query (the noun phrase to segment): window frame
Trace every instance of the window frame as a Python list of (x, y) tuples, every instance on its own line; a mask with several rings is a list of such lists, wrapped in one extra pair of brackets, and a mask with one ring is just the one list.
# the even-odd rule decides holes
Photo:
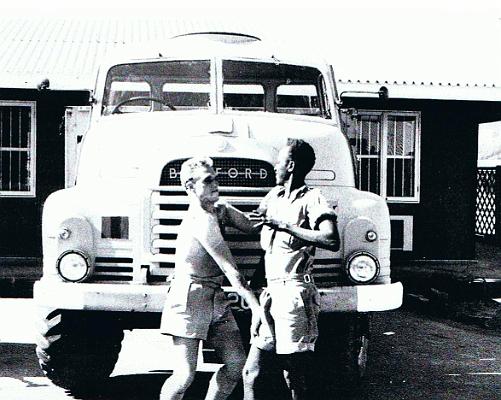
[[(420, 203), (420, 164), (421, 142), (421, 111), (381, 110), (372, 110), (358, 109), (357, 115), (369, 116), (373, 115), (380, 116), (381, 120), (381, 125), (379, 131), (379, 136), (381, 149), (381, 153), (379, 156), (380, 166), (378, 183), (380, 191), (379, 195), (384, 198), (389, 203)], [(388, 138), (389, 116), (398, 117), (415, 117), (416, 122), (414, 144), (415, 153), (414, 156), (414, 196), (402, 197), (387, 195), (387, 174), (388, 158), (394, 158), (403, 159), (412, 157), (397, 157), (388, 155)], [(356, 162), (358, 162), (359, 156), (355, 149)], [(359, 128), (357, 127), (357, 133)], [(368, 156), (374, 158), (374, 156)]]
[[(335, 101), (333, 92), (330, 94), (327, 88), (328, 72), (322, 69), (319, 65), (303, 64), (285, 61), (278, 62), (280, 64), (315, 69), (319, 72), (321, 77), (314, 86), (316, 87), (318, 98), (320, 114), (316, 116), (299, 114), (278, 113), (276, 110), (276, 88), (274, 84), (264, 85), (265, 93), (265, 112), (298, 117), (313, 118), (320, 118), (324, 120), (330, 121), (337, 125), (340, 123), (335, 113), (331, 112)], [(221, 57), (216, 57), (214, 62), (217, 93), (217, 97), (216, 112), (241, 112), (236, 110), (229, 110), (224, 107), (223, 90), (221, 89), (227, 82), (223, 73), (225, 62), (272, 63), (277, 63), (274, 58), (269, 59), (263, 58), (258, 59), (242, 57), (223, 56)]]
[[(0, 100), (0, 107), (5, 106), (30, 107), (31, 111), (30, 132), (30, 144), (28, 148), (29, 156), (29, 179), (30, 191), (12, 191), (0, 190), (0, 197), (8, 197), (12, 198), (16, 197), (25, 198), (32, 198), (36, 197), (36, 124), (36, 101)], [(4, 148), (0, 146), (0, 150)]]

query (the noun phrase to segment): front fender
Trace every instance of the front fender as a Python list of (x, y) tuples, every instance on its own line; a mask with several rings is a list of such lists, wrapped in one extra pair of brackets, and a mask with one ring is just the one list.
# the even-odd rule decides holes
[(92, 226), (86, 217), (82, 215), (76, 206), (79, 203), (73, 202), (75, 190), (70, 189), (58, 191), (49, 196), (44, 205), (42, 221), (43, 263), (43, 273), (45, 277), (58, 276), (56, 267), (57, 261), (61, 254), (67, 251), (79, 251), (87, 255), (92, 268), (94, 264), (96, 249)]

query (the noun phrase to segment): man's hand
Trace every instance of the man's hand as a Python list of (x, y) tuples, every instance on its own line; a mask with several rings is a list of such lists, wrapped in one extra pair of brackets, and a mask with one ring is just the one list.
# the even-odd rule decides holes
[(253, 226), (255, 228), (261, 227), (261, 226), (265, 225), (273, 229), (282, 231), (286, 231), (288, 227), (286, 223), (282, 221), (276, 219), (272, 217), (269, 217), (263, 214), (256, 210), (255, 210), (250, 213), (246, 215), (251, 222), (256, 222)]
[(278, 220), (272, 217), (265, 217), (263, 221), (263, 224), (270, 227), (270, 228), (281, 231), (286, 231), (287, 229), (287, 223), (284, 222), (280, 220)]
[(248, 220), (254, 223), (253, 228), (253, 229), (257, 229), (263, 226), (264, 223), (266, 218), (263, 214), (256, 210), (255, 210), (246, 215), (248, 219)]
[(254, 310), (252, 310), (252, 317), (250, 330), (251, 338), (253, 338), (257, 336), (261, 324), (263, 320), (262, 311), (260, 307), (258, 309)]

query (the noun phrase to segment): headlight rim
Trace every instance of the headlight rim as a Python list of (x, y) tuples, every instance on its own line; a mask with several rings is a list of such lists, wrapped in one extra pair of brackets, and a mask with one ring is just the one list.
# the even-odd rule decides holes
[[(379, 276), (381, 270), (379, 261), (376, 256), (369, 252), (365, 251), (356, 251), (349, 256), (346, 261), (344, 270), (345, 270), (346, 275), (351, 282), (360, 285), (365, 285), (373, 283)], [(359, 281), (352, 277), (350, 273), (350, 264), (357, 256), (367, 256), (373, 260), (375, 264), (376, 268), (376, 273), (375, 271), (374, 277), (369, 280), (365, 281)]]
[[(90, 257), (84, 252), (76, 249), (67, 250), (60, 254), (57, 260), (56, 264), (56, 268), (59, 276), (65, 281), (72, 283), (78, 283), (83, 282), (89, 278), (92, 272), (91, 269)], [(62, 274), (60, 268), (61, 260), (69, 254), (77, 254), (81, 256), (84, 260), (87, 267), (85, 275), (81, 279), (75, 280), (69, 279)]]

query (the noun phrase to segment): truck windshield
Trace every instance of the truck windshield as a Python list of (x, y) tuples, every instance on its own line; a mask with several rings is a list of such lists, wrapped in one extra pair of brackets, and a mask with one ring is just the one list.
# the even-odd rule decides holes
[(224, 107), (227, 109), (245, 111), (263, 111), (304, 115), (329, 117), (329, 113), (326, 106), (324, 78), (318, 69), (310, 67), (276, 63), (226, 60), (223, 63), (223, 89)]
[(114, 113), (139, 112), (196, 109), (208, 109), (210, 104), (210, 61), (206, 60), (199, 61), (174, 61), (152, 62), (123, 64), (114, 66), (109, 70), (106, 80), (102, 114), (107, 115)]
[[(102, 114), (179, 110), (208, 110), (211, 105), (211, 61), (207, 60), (164, 61), (129, 63), (113, 66), (108, 72), (103, 99)], [(324, 79), (320, 71), (314, 67), (259, 61), (222, 60), (223, 84), (222, 88), (225, 110), (250, 111), (260, 111), (324, 117), (330, 119)]]

